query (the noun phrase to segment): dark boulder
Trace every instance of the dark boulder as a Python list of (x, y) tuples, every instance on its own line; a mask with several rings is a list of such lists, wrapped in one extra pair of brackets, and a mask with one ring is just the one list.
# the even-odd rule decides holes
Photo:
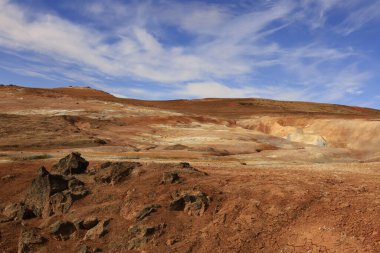
[(53, 166), (53, 169), (54, 173), (65, 175), (78, 174), (84, 173), (86, 170), (89, 164), (89, 162), (84, 159), (79, 152), (72, 152), (72, 153), (61, 159), (59, 161), (56, 165)]
[(34, 215), (39, 217), (44, 216), (44, 217), (49, 216), (49, 209), (50, 197), (57, 193), (61, 192), (67, 189), (68, 185), (67, 181), (62, 176), (58, 175), (52, 175), (42, 166), (39, 170), (39, 174), (33, 181), (31, 186), (28, 191), (24, 202), (26, 207), (34, 213)]
[(56, 222), (50, 226), (50, 232), (56, 240), (68, 240), (77, 230), (74, 224), (75, 223), (73, 223), (69, 221), (58, 221)]

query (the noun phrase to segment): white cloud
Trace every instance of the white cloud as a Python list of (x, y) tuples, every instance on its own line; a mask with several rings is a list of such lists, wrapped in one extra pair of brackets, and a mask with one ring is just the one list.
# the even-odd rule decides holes
[[(164, 47), (157, 38), (145, 28), (130, 24), (119, 35), (119, 40), (112, 44), (107, 43), (109, 34), (100, 32), (75, 24), (52, 15), (39, 13), (33, 14), (33, 19), (26, 17), (30, 14), (20, 7), (5, 0), (0, 0), (0, 45), (10, 50), (26, 50), (51, 57), (53, 62), (61, 62), (74, 64), (81, 67), (88, 67), (93, 68), (108, 76), (128, 77), (169, 83), (193, 80), (206, 79), (211, 77), (222, 78), (235, 75), (248, 74), (255, 65), (256, 61), (259, 65), (261, 60), (247, 59), (244, 55), (252, 49), (260, 46), (248, 41), (254, 39), (256, 35), (274, 21), (285, 17), (292, 8), (285, 4), (279, 4), (270, 9), (239, 16), (231, 17), (227, 20), (216, 8), (210, 8), (202, 11), (209, 18), (221, 15), (220, 19), (210, 25), (216, 27), (212, 29), (217, 38), (203, 42), (198, 42), (187, 47)], [(185, 18), (181, 19), (180, 25), (185, 29), (195, 31), (195, 27), (199, 26), (196, 13), (194, 9), (188, 15), (181, 13)], [(148, 14), (153, 11), (147, 5), (144, 10)], [(93, 7), (92, 11), (98, 11), (99, 7)], [(156, 18), (166, 19), (164, 15)], [(243, 40), (247, 40), (246, 44), (241, 44)], [(263, 50), (258, 53), (260, 55), (267, 50)]]
[(349, 16), (337, 27), (337, 31), (345, 35), (348, 35), (356, 31), (366, 24), (372, 21), (380, 21), (380, 1), (378, 0), (372, 0), (374, 1), (370, 1), (367, 5), (367, 1), (363, 1), (366, 3), (362, 6), (358, 6), (355, 10), (351, 11)]
[(351, 1), (349, 0), (302, 0), (301, 3), (302, 9), (302, 11), (303, 12), (299, 13), (300, 18), (304, 20), (308, 24), (310, 25), (312, 29), (320, 28), (324, 26), (326, 22), (328, 12), (333, 10), (336, 7), (340, 5), (344, 2)]
[(361, 88), (365, 82), (371, 78), (371, 74), (369, 72), (365, 72), (359, 71), (355, 65), (350, 65), (336, 74), (334, 79), (326, 83), (326, 94), (324, 97), (326, 101), (334, 101), (339, 99), (347, 95), (357, 95), (362, 94)]

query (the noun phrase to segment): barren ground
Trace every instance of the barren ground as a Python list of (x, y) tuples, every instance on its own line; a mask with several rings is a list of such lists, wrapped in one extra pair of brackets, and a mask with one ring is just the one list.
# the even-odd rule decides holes
[[(24, 227), (40, 227), (40, 234), (48, 240), (38, 247), (38, 252), (77, 252), (82, 244), (108, 252), (380, 252), (380, 111), (364, 108), (322, 104), (277, 101), (258, 99), (217, 99), (162, 101), (144, 101), (116, 98), (104, 92), (86, 88), (35, 89), (12, 86), (0, 86), (0, 209), (24, 199), (26, 193), (37, 173), (37, 168), (43, 165), (50, 170), (59, 159), (76, 150), (89, 162), (88, 171), (107, 161), (140, 162), (142, 166), (121, 183), (114, 185), (96, 183), (90, 173), (78, 175), (91, 193), (74, 202), (67, 213), (48, 217), (0, 223), (0, 252), (17, 252), (19, 236)], [(49, 232), (49, 226), (58, 220), (73, 220), (86, 217), (111, 218), (108, 233), (95, 240), (83, 240), (82, 231), (63, 241), (55, 240)], [(201, 216), (168, 209), (173, 195), (178, 190), (202, 191), (210, 198), (210, 204)], [(140, 246), (128, 249), (131, 239), (128, 229), (133, 226), (156, 226), (164, 223), (163, 228)], [(182, 181), (172, 184), (161, 184), (163, 172), (177, 171)], [(142, 220), (136, 220), (136, 214), (150, 203), (162, 206)], [(208, 173), (191, 173), (180, 166), (179, 162), (188, 162), (199, 171)]]

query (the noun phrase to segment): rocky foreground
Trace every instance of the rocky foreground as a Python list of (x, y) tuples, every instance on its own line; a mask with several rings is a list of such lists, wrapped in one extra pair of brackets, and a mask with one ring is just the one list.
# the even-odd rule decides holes
[[(42, 165), (38, 170), (38, 175), (33, 180), (22, 201), (4, 206), (2, 213), (1, 223), (20, 223), (22, 228), (18, 241), (18, 252), (49, 252), (49, 241), (53, 240), (60, 241), (70, 240), (75, 242), (75, 246), (69, 250), (75, 249), (79, 252), (99, 252), (103, 249), (99, 247), (91, 247), (91, 241), (97, 241), (109, 233), (109, 226), (111, 222), (123, 223), (124, 218), (133, 224), (126, 228), (122, 235), (126, 243), (122, 245), (107, 245), (106, 248), (113, 251), (138, 249), (155, 240), (165, 232), (167, 226), (166, 222), (152, 223), (148, 217), (154, 214), (158, 216), (162, 213), (179, 212), (184, 212), (190, 216), (202, 216), (207, 210), (212, 199), (196, 185), (190, 187), (183, 184), (185, 177), (202, 177), (208, 175), (196, 169), (186, 162), (175, 165), (164, 165), (167, 169), (162, 175), (162, 179), (154, 186), (163, 188), (168, 185), (167, 189), (170, 194), (170, 200), (160, 199), (164, 196), (155, 196), (156, 202), (146, 203), (149, 198), (137, 200), (134, 196), (135, 187), (129, 190), (123, 205), (119, 211), (122, 217), (115, 219), (103, 216), (106, 212), (93, 216), (83, 216), (71, 209), (75, 202), (83, 198), (96, 198), (92, 191), (100, 190), (105, 185), (111, 185), (115, 187), (128, 181), (132, 177), (141, 177), (144, 173), (149, 173), (141, 163), (131, 162), (106, 162), (97, 167), (88, 170), (89, 162), (82, 158), (80, 154), (74, 152), (63, 158), (52, 167), (51, 173)], [(100, 203), (104, 209), (115, 208), (114, 204), (108, 203), (107, 199)], [(177, 239), (173, 237), (165, 242), (169, 246), (175, 244)], [(25, 222), (34, 219), (38, 226), (32, 226)], [(174, 192), (172, 184), (176, 188)], [(215, 209), (214, 214), (219, 210)], [(98, 207), (93, 207), (98, 211)]]
[(117, 98), (102, 91), (79, 87), (39, 89), (0, 84), (0, 164), (0, 252), (233, 252), (380, 252), (380, 110), (365, 108), (324, 104), (256, 99), (215, 99), (160, 101), (146, 101)]
[[(325, 252), (335, 248), (340, 252), (377, 252), (380, 248), (379, 221), (380, 207), (378, 181), (380, 176), (346, 173), (342, 168), (338, 174), (321, 169), (303, 170), (272, 169), (240, 170), (237, 175), (219, 169), (207, 173), (195, 168), (187, 162), (175, 163), (103, 162), (90, 163), (74, 151), (51, 166), (50, 172), (43, 166), (37, 169), (37, 174), (19, 195), (18, 200), (3, 206), (0, 227), (2, 241), (1, 246), (7, 252), (202, 252), (210, 251), (221, 252)], [(15, 178), (4, 175), (1, 179), (4, 185), (11, 185)]]

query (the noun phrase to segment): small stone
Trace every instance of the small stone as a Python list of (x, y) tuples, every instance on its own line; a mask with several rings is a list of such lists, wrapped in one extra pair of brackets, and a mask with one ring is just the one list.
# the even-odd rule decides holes
[(169, 246), (171, 246), (175, 244), (176, 242), (176, 240), (174, 239), (169, 239), (166, 241), (166, 245)]
[(81, 245), (79, 250), (78, 253), (91, 253), (90, 249), (87, 245), (83, 244), (84, 245)]
[(169, 210), (176, 211), (183, 211), (185, 207), (185, 203), (186, 205), (184, 198), (178, 198), (174, 199), (171, 203), (170, 201)]
[(22, 232), (21, 232), (18, 244), (18, 253), (35, 252), (35, 246), (41, 244), (42, 244), (47, 240), (39, 234), (39, 230), (35, 228), (23, 228)]
[(164, 174), (163, 172), (163, 177), (161, 183), (164, 184), (171, 184), (179, 181), (180, 179), (179, 175), (177, 174), (179, 173), (173, 172), (165, 172)]
[(104, 235), (108, 233), (108, 227), (110, 220), (108, 219), (106, 220), (100, 221), (96, 226), (87, 231), (87, 232), (84, 237), (84, 240), (94, 240), (104, 236)]
[(182, 168), (191, 168), (191, 167), (190, 163), (186, 162), (181, 162), (180, 165)]
[(200, 191), (177, 191), (173, 196), (174, 200), (170, 203), (169, 208), (169, 210), (176, 211), (182, 211), (186, 212), (190, 215), (201, 215), (205, 212), (208, 207), (210, 202), (210, 198), (204, 193)]
[(27, 208), (23, 203), (16, 203), (14, 204), (10, 204), (5, 207), (2, 213), (6, 218), (1, 221), (4, 222), (15, 220), (20, 220), (34, 218), (35, 216), (32, 211)]
[(146, 217), (152, 213), (157, 211), (157, 209), (161, 207), (160, 205), (156, 204), (151, 204), (153, 205), (149, 205), (143, 208), (138, 214), (136, 218), (137, 221), (142, 220)]
[(50, 226), (50, 232), (54, 237), (55, 239), (60, 240), (65, 240), (69, 239), (72, 235), (72, 234), (76, 232), (76, 229), (75, 224), (69, 221), (58, 221), (56, 222)]
[(9, 181), (15, 178), (15, 175), (8, 175), (10, 174), (6, 175), (2, 177), (1, 176), (1, 181)]
[(128, 233), (128, 234), (131, 238), (128, 242), (128, 249), (130, 250), (139, 248), (143, 246), (147, 243), (153, 238), (161, 235), (163, 231), (166, 226), (167, 225), (163, 223), (155, 226), (133, 226), (129, 228)]
[(88, 190), (86, 189), (85, 184), (81, 181), (75, 178), (74, 178), (68, 181), (68, 188), (72, 196), (76, 199), (82, 198), (88, 194)]
[(79, 253), (93, 253), (100, 252), (103, 251), (99, 248), (96, 248), (92, 249), (88, 246), (84, 244), (82, 244), (79, 249), (78, 252)]
[(63, 214), (67, 213), (71, 206), (72, 206), (73, 200), (71, 196), (70, 192), (66, 191), (62, 192), (57, 193), (50, 197), (49, 206), (50, 210), (49, 211), (49, 216), (55, 214)]
[(98, 218), (94, 217), (87, 217), (89, 218), (85, 218), (80, 224), (80, 228), (88, 230), (91, 229), (96, 226), (99, 222)]

